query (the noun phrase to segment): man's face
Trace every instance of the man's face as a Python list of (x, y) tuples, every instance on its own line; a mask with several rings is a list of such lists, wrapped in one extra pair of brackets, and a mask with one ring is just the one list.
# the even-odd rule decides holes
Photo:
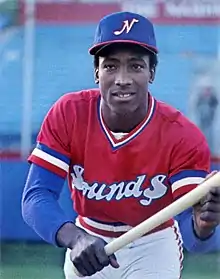
[(101, 93), (104, 102), (114, 113), (121, 114), (132, 113), (142, 106), (146, 106), (147, 100), (148, 83), (152, 77), (152, 74), (150, 70), (149, 54), (141, 48), (134, 46), (122, 46), (114, 45), (108, 47), (108, 51), (103, 53), (99, 58), (99, 66), (96, 70), (96, 79), (98, 80)]

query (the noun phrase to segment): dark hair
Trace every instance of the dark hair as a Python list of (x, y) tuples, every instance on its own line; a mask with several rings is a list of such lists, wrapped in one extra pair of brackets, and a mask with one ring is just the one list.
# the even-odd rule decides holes
[[(150, 59), (150, 70), (154, 70), (154, 72), (158, 63), (158, 58), (157, 54), (155, 54), (149, 51), (144, 50), (144, 53), (148, 54)], [(94, 56), (94, 67), (95, 69), (98, 68), (99, 64), (99, 58), (101, 55), (99, 54), (98, 54)], [(103, 56), (107, 55), (105, 54), (106, 55), (102, 54)]]

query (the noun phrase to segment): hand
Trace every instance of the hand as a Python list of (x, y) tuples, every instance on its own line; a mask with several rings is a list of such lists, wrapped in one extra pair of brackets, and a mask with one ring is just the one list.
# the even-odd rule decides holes
[(86, 233), (82, 233), (78, 238), (76, 243), (71, 251), (70, 256), (71, 260), (78, 271), (84, 276), (90, 276), (101, 270), (105, 267), (109, 265), (115, 268), (120, 267), (116, 259), (115, 255), (107, 256), (105, 252), (104, 248), (107, 243), (103, 239), (90, 235)]
[[(220, 225), (220, 187), (213, 187), (204, 199), (200, 201), (200, 203), (194, 207), (194, 226), (196, 234), (201, 238), (206, 238), (210, 236), (214, 230), (216, 226)], [(216, 171), (215, 171), (208, 175), (206, 179), (207, 179), (216, 173)]]

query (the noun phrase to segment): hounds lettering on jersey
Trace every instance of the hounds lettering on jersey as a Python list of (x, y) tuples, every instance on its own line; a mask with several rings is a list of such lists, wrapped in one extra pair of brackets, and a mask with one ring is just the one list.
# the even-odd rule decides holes
[(146, 175), (141, 175), (137, 176), (135, 180), (129, 181), (121, 181), (116, 183), (108, 184), (95, 182), (91, 183), (87, 183), (83, 178), (84, 168), (78, 165), (75, 165), (71, 174), (72, 178), (72, 187), (82, 192), (83, 195), (89, 199), (96, 200), (104, 200), (108, 201), (113, 200), (119, 200), (127, 198), (133, 197), (138, 199), (141, 205), (146, 206), (150, 205), (154, 200), (161, 198), (166, 194), (168, 188), (165, 183), (166, 176), (161, 174), (157, 175), (150, 179), (151, 183), (150, 187), (144, 189), (143, 185), (147, 177)]

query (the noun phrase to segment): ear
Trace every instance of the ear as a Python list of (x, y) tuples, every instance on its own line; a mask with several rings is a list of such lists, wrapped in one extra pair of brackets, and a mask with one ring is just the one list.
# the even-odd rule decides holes
[(94, 79), (96, 84), (99, 84), (99, 72), (98, 68), (95, 68), (94, 73)]
[(155, 68), (152, 68), (150, 71), (150, 78), (149, 83), (151, 83), (152, 84), (155, 78)]

